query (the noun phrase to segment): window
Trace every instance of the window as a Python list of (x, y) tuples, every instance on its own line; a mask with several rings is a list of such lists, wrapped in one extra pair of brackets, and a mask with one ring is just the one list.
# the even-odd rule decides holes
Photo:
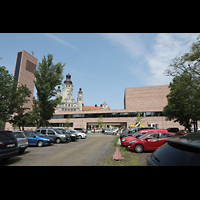
[(46, 134), (46, 130), (41, 130), (41, 133), (45, 135)]
[(35, 68), (36, 70), (36, 65), (28, 60), (27, 59), (26, 70), (32, 73), (34, 73)]
[(21, 60), (22, 52), (19, 52), (17, 56), (17, 60), (16, 64), (15, 69), (14, 81), (17, 82), (18, 82), (19, 71), (20, 69)]
[(147, 136), (149, 139), (157, 139), (158, 133), (157, 133)]
[(162, 133), (162, 137), (164, 138), (169, 137), (175, 137), (173, 135), (166, 133)]
[(28, 133), (25, 133), (26, 137), (29, 137), (34, 138), (34, 134), (30, 132), (26, 132)]
[(48, 130), (48, 135), (55, 135), (54, 131), (52, 130)]
[(16, 138), (15, 137), (12, 132), (2, 132), (1, 130), (0, 139), (3, 140), (8, 140)]

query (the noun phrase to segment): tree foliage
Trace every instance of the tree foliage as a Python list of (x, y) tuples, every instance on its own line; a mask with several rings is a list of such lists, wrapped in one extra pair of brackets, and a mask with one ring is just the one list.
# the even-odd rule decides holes
[(102, 127), (104, 123), (103, 122), (103, 115), (102, 115), (98, 117), (97, 124), (101, 127)]
[(137, 115), (135, 121), (135, 125), (137, 125), (139, 123), (140, 124), (144, 122), (142, 119), (144, 118), (139, 111), (137, 111)]
[(30, 110), (30, 108), (26, 107), (24, 107), (24, 104), (31, 100), (29, 98), (31, 94), (31, 92), (27, 86), (22, 84), (23, 85), (18, 86), (15, 91), (12, 95), (12, 101), (10, 101), (10, 106), (9, 104), (10, 111), (11, 109), (14, 114), (11, 117), (9, 121), (11, 123), (14, 125), (18, 125), (19, 128), (19, 130), (21, 126), (23, 130), (24, 128), (24, 127), (29, 121), (29, 113), (26, 112), (26, 110)]
[(164, 107), (163, 111), (166, 116), (166, 120), (173, 120), (178, 122), (182, 125), (189, 129), (190, 129), (192, 123), (194, 123), (194, 131), (197, 131), (197, 122), (200, 118), (200, 105), (199, 101), (200, 95), (200, 35), (199, 35), (196, 42), (192, 43), (191, 47), (189, 52), (180, 57), (176, 57), (165, 72), (166, 75), (174, 77), (173, 81), (170, 84), (170, 94), (167, 95), (168, 105)]
[(13, 76), (10, 74), (9, 74), (8, 70), (6, 70), (5, 66), (0, 66), (0, 121), (2, 121), (4, 122), (8, 120), (9, 116), (9, 106), (11, 99), (12, 101), (13, 85)]
[(52, 61), (53, 59), (53, 55), (49, 54), (48, 54), (46, 59), (45, 55), (41, 63), (39, 63), (38, 66), (34, 72), (35, 77), (35, 81), (34, 81), (36, 89), (37, 89), (37, 98), (36, 103), (37, 101), (38, 108), (34, 108), (39, 112), (37, 124), (37, 127), (43, 126), (47, 124), (48, 124), (48, 120), (50, 120), (53, 116), (54, 111), (56, 105), (61, 103), (61, 101), (62, 97), (56, 98), (57, 99), (52, 99), (52, 97), (56, 96), (56, 91), (55, 87), (63, 82), (62, 81), (63, 77), (62, 75), (63, 69), (65, 65), (60, 62), (54, 65)]
[(67, 128), (67, 130), (70, 126), (70, 121), (71, 115), (69, 114), (66, 120), (65, 125)]

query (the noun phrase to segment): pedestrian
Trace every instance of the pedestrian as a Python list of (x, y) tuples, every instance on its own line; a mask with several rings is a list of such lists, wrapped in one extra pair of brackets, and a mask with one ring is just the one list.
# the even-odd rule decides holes
[(94, 134), (95, 132), (95, 127), (94, 129)]

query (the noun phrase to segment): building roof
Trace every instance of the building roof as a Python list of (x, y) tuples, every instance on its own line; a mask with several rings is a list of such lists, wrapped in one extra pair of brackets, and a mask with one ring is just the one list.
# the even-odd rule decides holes
[[(82, 106), (82, 111), (86, 111), (91, 110), (89, 111), (98, 110), (102, 110), (100, 109), (104, 106), (96, 106), (98, 107), (94, 106)], [(110, 107), (108, 107), (108, 110), (110, 110)]]
[(91, 110), (91, 111), (94, 110), (101, 110), (102, 106), (96, 106), (98, 107), (92, 106), (82, 106), (82, 111)]

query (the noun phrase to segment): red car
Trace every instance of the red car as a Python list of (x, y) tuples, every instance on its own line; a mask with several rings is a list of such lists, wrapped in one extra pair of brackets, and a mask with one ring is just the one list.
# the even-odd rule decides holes
[(169, 132), (165, 129), (145, 129), (147, 130), (142, 130), (137, 132), (131, 136), (122, 138), (121, 143), (122, 146), (125, 146), (127, 141), (131, 140), (135, 138), (138, 138), (143, 135), (148, 133), (159, 132)]
[(179, 132), (175, 135), (179, 136), (189, 134), (191, 132), (184, 130), (179, 130)]
[(167, 132), (162, 132), (164, 133), (159, 132), (155, 133), (156, 132), (148, 134), (142, 136), (137, 139), (136, 138), (131, 141), (128, 141), (126, 145), (126, 149), (129, 150), (136, 151), (134, 152), (140, 153), (144, 151), (151, 150), (155, 150), (167, 141), (165, 140), (172, 137), (175, 137), (176, 135), (175, 133)]

